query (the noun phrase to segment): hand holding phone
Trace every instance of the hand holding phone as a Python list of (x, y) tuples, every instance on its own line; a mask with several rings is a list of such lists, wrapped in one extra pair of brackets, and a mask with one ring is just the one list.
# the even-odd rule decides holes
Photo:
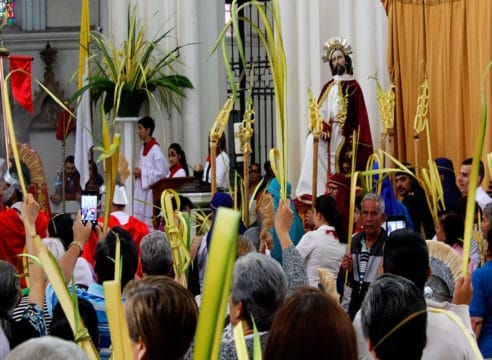
[(97, 223), (98, 214), (97, 210), (98, 200), (98, 196), (97, 192), (93, 191), (83, 191), (81, 195), (81, 220), (84, 225), (88, 222), (92, 222), (93, 228)]

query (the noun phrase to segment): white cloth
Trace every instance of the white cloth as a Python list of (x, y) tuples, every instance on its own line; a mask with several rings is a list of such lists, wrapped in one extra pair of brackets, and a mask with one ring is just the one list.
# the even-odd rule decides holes
[[(337, 117), (339, 109), (339, 88), (341, 81), (346, 81), (353, 80), (353, 75), (334, 75), (334, 83), (320, 107), (322, 117), (327, 124), (330, 119), (336, 120), (332, 123), (330, 143), (330, 169), (333, 175), (336, 171), (335, 163), (336, 159), (336, 154), (344, 138), (341, 131)], [(298, 184), (296, 191), (296, 195), (299, 199), (302, 195), (312, 194), (313, 155), (313, 136), (311, 132), (306, 139), (304, 155), (301, 171)], [(317, 196), (324, 194), (327, 180), (328, 168), (328, 141), (319, 138), (318, 147), (317, 188)]]
[(123, 211), (115, 211), (110, 214), (113, 216), (117, 219), (121, 226), (123, 226), (127, 224), (129, 220), (130, 216), (130, 215)]
[(151, 186), (168, 175), (169, 171), (168, 161), (161, 151), (160, 146), (156, 144), (150, 150), (146, 156), (143, 155), (143, 145), (140, 151), (138, 167), (141, 169), (141, 175), (135, 180), (135, 184), (133, 208), (133, 215), (138, 219), (149, 225), (149, 229), (153, 229), (152, 219), (153, 211), (153, 202)]
[(485, 207), (488, 203), (492, 202), (492, 199), (487, 193), (481, 186), (478, 186), (476, 189), (476, 201), (479, 205), (482, 210), (483, 211)]
[[(223, 151), (217, 155), (216, 160), (216, 186), (224, 189), (228, 189), (228, 177), (230, 166), (230, 160), (228, 154), (224, 151)], [(210, 173), (210, 168), (211, 164), (208, 160), (205, 165), (203, 174), (202, 179), (205, 182), (211, 183), (212, 176)]]
[(326, 225), (322, 225), (316, 230), (307, 232), (301, 239), (296, 248), (302, 256), (304, 260), (304, 264), (310, 286), (317, 287), (320, 279), (318, 270), (320, 267), (329, 269), (336, 281), (338, 274), (341, 262), (346, 251), (346, 244), (342, 244), (335, 238), (333, 233), (326, 233), (327, 231), (335, 231), (334, 227)]
[(185, 177), (187, 176), (185, 170), (182, 168), (178, 170), (171, 176), (171, 173), (168, 174), (168, 178), (174, 178)]
[[(471, 347), (467, 341), (459, 326), (444, 314), (438, 313), (428, 312), (426, 334), (427, 332), (427, 340), (422, 357), (423, 360), (454, 360), (475, 359), (474, 354)], [(474, 339), (474, 334), (471, 328), (471, 323), (467, 305), (456, 305), (445, 302), (439, 303), (426, 299), (428, 308), (438, 308), (448, 310), (458, 316)], [(359, 311), (356, 315), (353, 322), (357, 339), (359, 359), (374, 359), (369, 352), (366, 340), (363, 334), (361, 323), (361, 312)]]

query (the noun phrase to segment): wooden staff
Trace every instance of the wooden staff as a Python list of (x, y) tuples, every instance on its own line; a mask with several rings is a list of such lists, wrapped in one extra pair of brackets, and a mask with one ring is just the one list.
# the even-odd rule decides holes
[[(8, 163), (10, 156), (10, 146), (9, 148), (10, 143), (8, 134), (9, 134), (7, 126), (6, 117), (6, 113), (5, 98), (9, 94), (5, 94), (2, 90), (1, 99), (2, 97), (2, 113), (4, 121), (5, 146), (6, 148), (7, 168), (9, 168), (9, 164)], [(4, 62), (4, 58), (9, 56), (9, 51), (7, 48), (1, 47), (0, 50), (0, 80), (3, 84), (4, 78), (4, 67), (3, 69)]]
[(211, 198), (213, 198), (214, 194), (215, 194), (217, 189), (216, 180), (216, 165), (217, 147), (217, 143), (214, 141), (210, 141), (209, 146), (210, 144), (210, 162), (211, 182)]
[[(317, 196), (317, 184), (318, 162), (318, 152), (319, 138), (322, 132), (323, 126), (323, 120), (320, 111), (319, 104), (315, 99), (310, 89), (308, 89), (309, 119), (308, 127), (313, 136), (313, 162), (312, 185), (312, 197), (311, 206), (314, 210), (314, 203)], [(330, 167), (330, 162), (328, 162), (328, 170)]]
[(315, 200), (317, 197), (317, 183), (318, 161), (318, 154), (319, 136), (315, 136), (314, 132), (313, 135), (313, 163), (312, 184), (312, 201), (311, 206), (314, 211), (314, 206)]

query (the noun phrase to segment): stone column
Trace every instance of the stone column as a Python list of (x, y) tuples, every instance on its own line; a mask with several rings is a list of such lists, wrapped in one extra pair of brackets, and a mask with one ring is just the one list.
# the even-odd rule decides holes
[(135, 166), (138, 159), (135, 153), (135, 142), (134, 142), (136, 130), (135, 129), (135, 125), (139, 119), (139, 117), (118, 117), (115, 119), (116, 123), (121, 124), (123, 128), (123, 133), (121, 134), (120, 149), (120, 153), (124, 154), (125, 157), (128, 162), (129, 169), (132, 175), (125, 181), (125, 190), (127, 197), (129, 201), (125, 209), (128, 214), (133, 214), (133, 204), (134, 184), (133, 169)]
[(22, 31), (42, 31), (46, 30), (46, 5), (45, 0), (25, 0), (21, 3), (22, 5), (22, 12), (23, 16), (22, 23)]

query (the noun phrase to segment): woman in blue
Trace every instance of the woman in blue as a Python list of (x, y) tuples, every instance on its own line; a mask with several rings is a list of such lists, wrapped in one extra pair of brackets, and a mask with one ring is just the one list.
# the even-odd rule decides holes
[(473, 295), (469, 309), (473, 329), (478, 340), (478, 345), (484, 358), (492, 358), (492, 260), (492, 250), (491, 246), (492, 238), (492, 231), (489, 231), (484, 245), (487, 258), (487, 262), (480, 268), (473, 272), (472, 277)]
[[(304, 234), (304, 230), (302, 222), (294, 206), (293, 202), (291, 202), (290, 206), (294, 214), (294, 220), (289, 232), (290, 237), (294, 245), (297, 245), (301, 238)], [(278, 181), (275, 177), (270, 182), (267, 188), (267, 192), (272, 195), (273, 199), (274, 209), (275, 214), (279, 206), (280, 196), (280, 186)], [(282, 251), (278, 237), (274, 228), (272, 228), (273, 245), (273, 249), (271, 249), (271, 256), (280, 263), (282, 264)], [(291, 184), (287, 182), (287, 196), (290, 197), (291, 189)]]

